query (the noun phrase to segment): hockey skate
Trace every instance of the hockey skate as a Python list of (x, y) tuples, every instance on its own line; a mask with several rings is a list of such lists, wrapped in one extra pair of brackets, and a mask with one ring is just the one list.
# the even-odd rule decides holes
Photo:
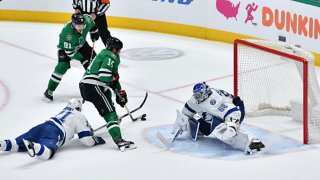
[(124, 152), (124, 151), (131, 150), (136, 148), (135, 144), (131, 141), (125, 141), (125, 140), (121, 138), (115, 141), (115, 142), (120, 150)]
[(265, 147), (265, 146), (261, 141), (257, 139), (253, 139), (248, 147), (246, 151), (247, 154), (253, 154), (264, 149)]
[(50, 103), (53, 99), (53, 92), (47, 89), (46, 90), (44, 93), (44, 97), (43, 95), (42, 101), (47, 102), (45, 103)]
[(27, 140), (23, 139), (23, 142), (26, 148), (28, 153), (30, 156), (30, 157), (34, 157), (35, 156), (34, 143), (30, 142)]

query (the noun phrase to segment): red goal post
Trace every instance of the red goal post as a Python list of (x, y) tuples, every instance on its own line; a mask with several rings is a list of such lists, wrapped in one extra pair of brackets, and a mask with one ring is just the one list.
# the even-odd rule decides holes
[(314, 56), (310, 53), (298, 47), (281, 42), (276, 42), (260, 40), (242, 40), (238, 39), (234, 41), (234, 95), (239, 95), (244, 101), (246, 109), (246, 114), (250, 116), (279, 115), (291, 116), (292, 118), (303, 122), (303, 144), (320, 143), (320, 90), (315, 71), (314, 64)]

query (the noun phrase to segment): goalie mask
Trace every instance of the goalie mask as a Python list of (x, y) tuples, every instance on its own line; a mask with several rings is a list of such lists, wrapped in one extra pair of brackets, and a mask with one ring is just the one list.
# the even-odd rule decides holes
[(82, 109), (82, 104), (80, 100), (72, 98), (73, 99), (69, 100), (66, 106), (68, 108), (75, 109), (79, 111), (83, 110)]
[(197, 101), (199, 103), (207, 99), (212, 93), (212, 92), (209, 86), (204, 82), (200, 83), (199, 83), (194, 86), (193, 91), (193, 96)]

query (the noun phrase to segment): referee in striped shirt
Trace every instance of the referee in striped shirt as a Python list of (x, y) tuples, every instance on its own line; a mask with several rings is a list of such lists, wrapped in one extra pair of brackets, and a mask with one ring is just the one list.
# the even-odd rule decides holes
[(110, 5), (110, 0), (73, 0), (73, 8), (75, 9), (75, 13), (89, 14), (95, 22), (96, 25), (99, 31), (100, 36), (105, 46), (108, 38), (111, 37), (110, 30), (109, 32), (105, 13)]

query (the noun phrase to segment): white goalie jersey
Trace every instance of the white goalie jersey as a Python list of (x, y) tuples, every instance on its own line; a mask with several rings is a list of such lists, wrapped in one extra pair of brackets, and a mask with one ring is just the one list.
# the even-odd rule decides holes
[(197, 101), (193, 96), (188, 100), (184, 107), (182, 111), (182, 113), (188, 116), (189, 117), (193, 117), (195, 113), (201, 114), (204, 112), (220, 118), (225, 121), (229, 121), (231, 117), (235, 119), (240, 119), (241, 115), (241, 113), (239, 109), (232, 103), (233, 97), (232, 95), (222, 90), (216, 89), (211, 88), (212, 92), (212, 93), (208, 98), (203, 101), (199, 103)]

